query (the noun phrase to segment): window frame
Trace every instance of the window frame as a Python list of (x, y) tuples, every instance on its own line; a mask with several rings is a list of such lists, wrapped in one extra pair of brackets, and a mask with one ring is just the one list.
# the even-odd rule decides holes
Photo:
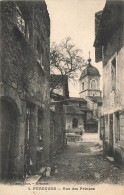
[[(97, 83), (96, 79), (92, 79), (90, 82), (90, 89), (95, 90), (97, 90)], [(95, 88), (93, 86), (92, 88), (92, 83), (94, 80), (94, 84)]]

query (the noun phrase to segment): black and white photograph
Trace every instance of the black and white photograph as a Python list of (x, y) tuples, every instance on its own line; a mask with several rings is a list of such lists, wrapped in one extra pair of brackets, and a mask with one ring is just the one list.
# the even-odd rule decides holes
[(45, 194), (56, 194), (103, 195), (124, 194), (124, 0), (1, 0), (0, 3), (0, 195)]

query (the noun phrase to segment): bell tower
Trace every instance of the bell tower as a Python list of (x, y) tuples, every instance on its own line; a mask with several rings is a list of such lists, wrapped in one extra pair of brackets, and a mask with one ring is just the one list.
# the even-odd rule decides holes
[(89, 57), (88, 61), (87, 66), (83, 71), (81, 75), (79, 80), (80, 86), (80, 97), (86, 99), (88, 95), (89, 96), (101, 96), (100, 85), (100, 76), (99, 72), (97, 68), (91, 65), (90, 51), (89, 53)]

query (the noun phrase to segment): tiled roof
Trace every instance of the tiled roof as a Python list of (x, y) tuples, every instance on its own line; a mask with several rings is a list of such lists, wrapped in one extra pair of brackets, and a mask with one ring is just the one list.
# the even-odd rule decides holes
[(102, 97), (98, 96), (89, 96), (87, 97), (91, 99), (91, 101), (99, 103), (102, 103)]
[(79, 107), (68, 105), (66, 105), (65, 108), (65, 113), (68, 114), (82, 114), (83, 116), (84, 112), (82, 112), (79, 108)]
[(83, 107), (79, 110), (84, 111), (85, 111), (94, 112), (87, 107), (87, 106)]
[(85, 102), (87, 101), (83, 98), (75, 97), (71, 97), (67, 100), (73, 101), (84, 102)]
[(54, 93), (52, 93), (51, 96), (51, 98), (55, 100), (56, 101), (66, 100), (65, 99), (65, 97), (61, 95)]

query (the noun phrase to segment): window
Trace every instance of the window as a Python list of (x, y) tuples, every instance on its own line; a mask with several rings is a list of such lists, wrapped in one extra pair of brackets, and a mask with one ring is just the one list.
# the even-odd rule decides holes
[(96, 80), (91, 80), (91, 89), (95, 90), (96, 88), (97, 90), (97, 85)]
[(84, 82), (82, 82), (82, 92), (84, 89)]
[(16, 4), (16, 12), (17, 22), (17, 26), (21, 32), (25, 35), (25, 21), (22, 16), (22, 14), (18, 6)]
[(115, 90), (116, 86), (116, 59), (115, 57), (112, 61), (111, 66), (111, 71), (112, 85), (112, 90)]
[(73, 118), (72, 124), (73, 128), (77, 128), (78, 126), (78, 119), (77, 118)]

